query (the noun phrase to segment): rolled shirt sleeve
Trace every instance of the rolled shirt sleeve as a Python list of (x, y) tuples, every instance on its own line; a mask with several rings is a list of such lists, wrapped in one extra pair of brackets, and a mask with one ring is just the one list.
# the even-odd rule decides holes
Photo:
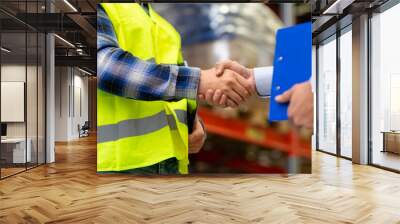
[[(271, 92), (272, 81), (273, 73), (273, 66), (269, 66), (267, 67), (262, 67), (254, 68), (253, 70), (256, 88), (257, 94), (261, 97), (266, 97), (270, 96)], [(312, 92), (315, 92), (315, 76), (316, 75), (312, 74), (309, 80), (311, 84), (312, 88)]]
[(267, 66), (269, 67), (262, 67), (254, 68), (253, 71), (254, 75), (255, 83), (257, 94), (261, 97), (266, 97), (270, 96), (271, 92), (272, 79), (273, 75), (273, 67), (271, 66)]

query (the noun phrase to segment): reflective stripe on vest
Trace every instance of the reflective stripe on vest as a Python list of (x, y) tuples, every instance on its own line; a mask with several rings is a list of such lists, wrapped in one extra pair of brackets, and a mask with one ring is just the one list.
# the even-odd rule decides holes
[[(138, 119), (131, 119), (122, 121), (117, 124), (106, 125), (98, 127), (97, 133), (99, 137), (96, 142), (100, 143), (118, 140), (118, 139), (127, 137), (134, 136), (144, 135), (155, 131), (163, 128), (168, 125), (171, 130), (176, 130), (177, 126), (173, 115), (168, 115), (163, 111), (162, 111), (152, 116)], [(187, 124), (187, 112), (183, 110), (174, 110), (180, 123)]]
[[(196, 104), (194, 100), (183, 99), (175, 102), (159, 101), (143, 101), (117, 96), (98, 89), (98, 116), (97, 171), (118, 171), (143, 167), (155, 164), (167, 159), (174, 157), (179, 161), (179, 173), (187, 173), (188, 165), (188, 115), (195, 113)], [(101, 3), (112, 23), (120, 48), (143, 60), (150, 61), (160, 64), (182, 64), (181, 44), (179, 35), (174, 27), (152, 10), (150, 5), (148, 14), (136, 3)]]

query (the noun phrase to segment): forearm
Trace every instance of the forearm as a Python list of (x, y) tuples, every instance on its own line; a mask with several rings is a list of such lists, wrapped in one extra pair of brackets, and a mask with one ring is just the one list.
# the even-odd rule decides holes
[[(273, 66), (269, 66), (265, 67), (262, 67), (254, 68), (253, 71), (255, 83), (257, 94), (261, 97), (267, 97), (271, 95), (271, 90), (273, 74)], [(314, 83), (315, 79), (314, 75), (312, 75), (309, 80), (311, 84), (312, 88), (313, 93), (314, 91)]]
[(144, 100), (163, 100), (187, 98), (192, 99), (196, 99), (197, 87), (199, 82), (200, 70), (196, 68), (191, 68), (173, 65), (161, 65), (141, 60), (127, 52), (119, 48), (112, 47), (108, 47), (98, 51), (98, 87), (103, 90), (120, 96)]

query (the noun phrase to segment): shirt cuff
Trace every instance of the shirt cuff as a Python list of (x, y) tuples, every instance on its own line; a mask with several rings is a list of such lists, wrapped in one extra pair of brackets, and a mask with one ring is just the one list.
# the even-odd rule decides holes
[(201, 70), (199, 68), (193, 67), (177, 66), (178, 68), (178, 72), (175, 89), (175, 94), (176, 98), (181, 99), (185, 98), (188, 99), (196, 100), (197, 98), (197, 93), (200, 77)]
[(273, 75), (273, 67), (271, 66), (267, 67), (263, 67), (255, 68), (253, 70), (255, 82), (256, 90), (259, 96), (263, 97), (270, 96), (271, 92), (272, 79)]

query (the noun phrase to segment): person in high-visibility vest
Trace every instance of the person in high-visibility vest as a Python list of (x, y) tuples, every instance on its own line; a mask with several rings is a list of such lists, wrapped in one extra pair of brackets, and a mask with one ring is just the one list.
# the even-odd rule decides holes
[(203, 70), (196, 68), (183, 66), (183, 61), (180, 36), (173, 27), (153, 10), (150, 4), (124, 3), (103, 3), (98, 6), (97, 32), (98, 70), (98, 111), (97, 168), (98, 172), (124, 172), (145, 174), (149, 173), (172, 174), (179, 173), (184, 174), (188, 173), (188, 153), (194, 153), (199, 151), (205, 141), (205, 131), (200, 119), (196, 116), (197, 94), (204, 94), (209, 89), (219, 89), (223, 94), (228, 105), (236, 106), (242, 102), (254, 92), (254, 88), (250, 80), (231, 70), (225, 70), (223, 76), (218, 77), (214, 68)]

